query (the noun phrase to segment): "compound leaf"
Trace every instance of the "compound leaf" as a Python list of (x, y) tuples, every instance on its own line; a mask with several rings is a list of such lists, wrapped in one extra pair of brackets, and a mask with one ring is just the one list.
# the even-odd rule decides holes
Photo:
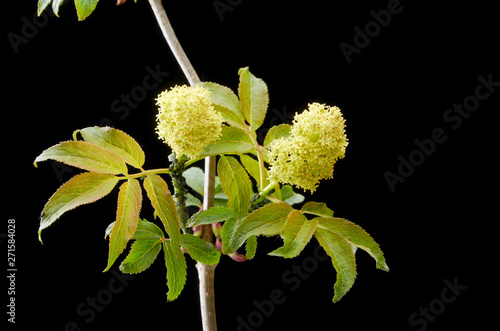
[(284, 245), (268, 255), (276, 256), (280, 256), (284, 258), (292, 258), (298, 256), (312, 237), (318, 225), (318, 219), (308, 220), (299, 210), (294, 210), (290, 212), (281, 232), (281, 236), (284, 240)]
[(356, 277), (356, 267), (355, 258), (351, 244), (343, 237), (325, 228), (318, 226), (314, 234), (320, 244), (325, 250), (327, 254), (331, 257), (332, 263), (337, 273), (337, 279), (334, 286), (334, 293), (333, 302), (337, 302), (346, 294), (353, 285)]
[(161, 249), (161, 241), (157, 240), (145, 239), (140, 240), (135, 240), (132, 245), (129, 253), (126, 258), (121, 264), (119, 268), (122, 272), (130, 274), (136, 274), (148, 269), (157, 257)]
[(121, 185), (118, 197), (118, 205), (115, 223), (110, 235), (108, 265), (104, 271), (108, 271), (115, 261), (125, 248), (129, 240), (133, 237), (138, 225), (139, 215), (142, 204), (142, 194), (141, 187), (137, 179), (129, 179)]
[(102, 147), (109, 151), (110, 151), (117, 155), (125, 162), (136, 168), (141, 169), (145, 161), (145, 155), (139, 144), (134, 139), (124, 132), (110, 127), (100, 127), (94, 126), (75, 131), (74, 136), (79, 132), (85, 140), (94, 144)]
[(73, 177), (61, 186), (50, 198), (44, 207), (42, 211), (40, 219), (39, 236), (42, 230), (46, 228), (56, 221), (62, 214), (79, 206), (84, 204), (88, 204), (96, 201), (109, 194), (119, 181), (117, 177), (111, 175), (94, 173), (82, 173)]
[(92, 172), (107, 174), (127, 174), (127, 167), (124, 161), (117, 155), (99, 146), (89, 142), (81, 141), (65, 141), (51, 147), (42, 152), (34, 161), (34, 165), (37, 166), (37, 162), (44, 161), (50, 159), (54, 160)]
[(195, 260), (202, 263), (209, 265), (213, 265), (218, 263), (220, 259), (220, 252), (216, 249), (214, 245), (201, 239), (201, 238), (188, 234), (181, 234), (181, 246), (186, 249), (190, 256)]
[(167, 299), (168, 301), (172, 301), (176, 299), (180, 294), (185, 284), (187, 271), (186, 273), (187, 266), (186, 261), (184, 255), (180, 249), (180, 246), (174, 244), (171, 240), (163, 241), (164, 254), (165, 258), (165, 262), (167, 270), (167, 284), (168, 288)]

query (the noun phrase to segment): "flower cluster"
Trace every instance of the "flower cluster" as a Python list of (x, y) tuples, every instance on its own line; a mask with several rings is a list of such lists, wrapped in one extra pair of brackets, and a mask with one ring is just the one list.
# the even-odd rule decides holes
[(191, 87), (185, 85), (181, 86), (176, 86), (159, 94), (157, 101), (159, 108), (159, 112), (157, 115), (157, 127), (156, 131), (160, 139), (163, 139), (172, 149), (179, 156), (183, 154), (192, 159), (198, 156), (205, 147), (220, 136), (222, 128), (223, 118), (213, 107), (210, 97), (210, 92), (206, 89), (199, 86)]
[(308, 109), (301, 114), (296, 114), (294, 118), (290, 136), (286, 138), (280, 138), (273, 142), (270, 153), (271, 161), (269, 173), (270, 179), (278, 182), (291, 184), (306, 190), (315, 191), (320, 180), (332, 178), (334, 165), (337, 160), (344, 157), (348, 142), (345, 132), (345, 121), (339, 108), (317, 103), (308, 104)]

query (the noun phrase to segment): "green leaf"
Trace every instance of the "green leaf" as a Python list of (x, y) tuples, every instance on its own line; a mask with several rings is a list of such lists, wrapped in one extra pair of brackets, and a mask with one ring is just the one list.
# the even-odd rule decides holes
[(55, 15), (59, 17), (59, 7), (63, 4), (65, 0), (54, 0), (52, 3), (52, 9)]
[(334, 293), (333, 302), (339, 301), (349, 290), (353, 286), (356, 276), (356, 268), (355, 257), (350, 243), (343, 237), (327, 229), (318, 226), (314, 235), (320, 244), (325, 250), (327, 254), (331, 257), (333, 265), (337, 272), (337, 279), (334, 288)]
[(284, 138), (290, 136), (291, 128), (291, 126), (287, 124), (279, 124), (281, 125), (274, 126), (270, 129), (266, 135), (264, 142), (264, 147), (269, 147), (272, 142), (277, 139)]
[(96, 201), (109, 194), (119, 181), (117, 177), (111, 175), (91, 173), (82, 173), (73, 177), (61, 186), (50, 198), (44, 207), (42, 211), (40, 219), (39, 236), (42, 230), (46, 228), (56, 221), (62, 214), (79, 206), (84, 204), (88, 204)]
[(139, 219), (137, 228), (132, 239), (151, 240), (159, 240), (163, 238), (165, 238), (165, 236), (163, 232), (156, 224), (149, 222), (145, 220)]
[(236, 249), (232, 249), (231, 242), (233, 240), (239, 221), (237, 218), (230, 218), (225, 221), (225, 222), (221, 231), (222, 245), (223, 245), (222, 249), (223, 253), (228, 254), (232, 253), (232, 252), (236, 251), (237, 247)]
[(245, 246), (246, 254), (245, 254), (247, 259), (252, 259), (255, 257), (257, 248), (257, 237), (255, 236), (250, 236), (246, 241)]
[(305, 198), (304, 196), (298, 193), (296, 193), (290, 185), (284, 185), (281, 189), (281, 196), (282, 194), (281, 200), (291, 205), (298, 204), (303, 202)]
[(171, 240), (163, 241), (164, 254), (165, 258), (165, 262), (167, 270), (167, 284), (168, 288), (167, 299), (168, 301), (172, 301), (176, 299), (180, 294), (185, 284), (186, 280), (186, 272), (187, 266), (185, 258), (181, 251), (179, 246), (174, 244)]
[(211, 156), (221, 154), (240, 154), (249, 152), (254, 148), (254, 144), (247, 132), (239, 128), (231, 126), (222, 126), (221, 136), (215, 141), (211, 143), (201, 152), (200, 157)]
[(194, 206), (197, 207), (201, 208), (202, 206), (202, 202), (197, 198), (196, 197), (189, 193), (187, 193), (186, 196), (186, 207)]
[(227, 87), (220, 85), (216, 83), (208, 82), (204, 82), (200, 84), (211, 92), (211, 99), (215, 109), (222, 115), (225, 121), (231, 125), (236, 126), (243, 128), (245, 125), (245, 119), (241, 110), (240, 102), (237, 97), (232, 90)]
[(94, 126), (75, 131), (73, 135), (76, 139), (76, 134), (79, 132), (86, 141), (102, 147), (111, 152), (117, 155), (125, 162), (136, 168), (141, 169), (145, 161), (145, 155), (139, 144), (131, 137), (122, 131), (108, 127), (100, 127)]
[(131, 247), (131, 249), (125, 260), (121, 264), (119, 268), (122, 272), (130, 274), (136, 274), (148, 269), (157, 257), (161, 249), (162, 245), (160, 240), (150, 240), (145, 239), (143, 240), (135, 240)]
[(82, 21), (86, 19), (95, 9), (99, 0), (75, 0), (75, 4), (79, 21)]
[(50, 159), (93, 172), (107, 174), (127, 174), (127, 167), (124, 161), (115, 154), (101, 147), (89, 142), (79, 141), (66, 141), (53, 146), (42, 152), (34, 161), (34, 165), (37, 166), (37, 162), (44, 161)]
[(248, 212), (250, 205), (253, 192), (252, 188), (252, 184), (246, 172), (239, 162), (233, 157), (222, 155), (218, 163), (218, 168), (217, 170), (221, 185), (228, 198), (227, 208), (231, 210), (237, 214), (238, 218), (244, 217)]
[(293, 210), (288, 216), (280, 235), (284, 240), (284, 245), (268, 255), (276, 256), (280, 256), (284, 258), (292, 258), (298, 256), (312, 237), (318, 225), (318, 219), (308, 220), (299, 210)]
[[(177, 248), (180, 244), (180, 222), (176, 207), (175, 202), (169, 190), (166, 182), (158, 175), (148, 175), (144, 180), (144, 187), (147, 193), (147, 195), (152, 205), (163, 224), (173, 246)], [(176, 254), (177, 250), (171, 250)]]
[(311, 202), (306, 202), (301, 209), (302, 214), (303, 213), (312, 214), (317, 216), (332, 217), (333, 217), (334, 212), (330, 209), (327, 207), (325, 203)]
[(293, 209), (291, 206), (285, 203), (273, 203), (264, 206), (254, 211), (240, 221), (226, 221), (223, 228), (222, 234), (223, 248), (223, 252), (227, 254), (235, 251), (246, 241), (249, 236), (258, 235), (272, 236), (280, 233), (284, 225), (289, 214)]
[(115, 261), (125, 248), (129, 240), (133, 237), (138, 225), (139, 215), (142, 204), (142, 194), (141, 187), (138, 180), (131, 178), (121, 185), (118, 197), (118, 205), (115, 223), (110, 235), (108, 265), (104, 271), (108, 271)]
[(266, 168), (262, 169), (264, 170), (264, 180), (263, 187), (259, 187), (261, 186), (261, 181), (260, 166), (258, 161), (247, 155), (240, 155), (240, 158), (241, 162), (247, 171), (256, 181), (258, 185), (259, 189), (263, 189), (265, 187), (269, 184), (268, 176), (268, 172)]
[(181, 234), (181, 246), (186, 249), (190, 256), (195, 260), (202, 263), (209, 265), (213, 265), (218, 263), (220, 259), (220, 252), (216, 249), (214, 245), (201, 239), (201, 238), (188, 234)]
[(37, 13), (39, 17), (41, 14), (45, 9), (52, 1), (53, 0), (39, 0), (38, 2), (37, 9)]
[(224, 222), (232, 218), (237, 218), (237, 214), (233, 211), (225, 207), (216, 206), (209, 209), (198, 212), (191, 216), (187, 223), (187, 226), (190, 227), (207, 224), (211, 224), (217, 222)]
[(389, 268), (386, 263), (385, 258), (379, 246), (367, 232), (359, 226), (343, 218), (323, 217), (316, 218), (319, 222), (319, 227), (333, 232), (343, 237), (353, 245), (360, 248), (370, 254), (375, 259), (377, 268), (385, 271), (389, 271)]
[(252, 74), (250, 72), (248, 67), (240, 69), (238, 73), (240, 77), (240, 82), (238, 92), (243, 114), (246, 120), (250, 125), (252, 131), (256, 130), (263, 124), (266, 114), (269, 101), (268, 89), (267, 86), (262, 79), (257, 78)]
[(190, 167), (184, 171), (183, 176), (185, 178), (187, 185), (193, 189), (194, 191), (203, 196), (204, 194), (204, 172), (201, 168), (195, 167)]

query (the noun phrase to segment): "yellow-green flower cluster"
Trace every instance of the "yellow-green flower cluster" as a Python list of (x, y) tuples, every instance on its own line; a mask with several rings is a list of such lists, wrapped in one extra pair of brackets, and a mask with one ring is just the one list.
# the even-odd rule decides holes
[(183, 154), (192, 159), (198, 156), (205, 147), (220, 136), (222, 128), (223, 119), (220, 113), (215, 110), (210, 99), (210, 92), (206, 89), (199, 86), (191, 87), (183, 85), (161, 92), (156, 100), (159, 107), (159, 111), (157, 115), (157, 127), (156, 131), (160, 138), (166, 142), (178, 156)]
[(320, 180), (332, 178), (334, 165), (337, 160), (344, 157), (348, 142), (345, 132), (345, 121), (339, 108), (317, 103), (308, 104), (308, 109), (301, 114), (296, 114), (293, 123), (290, 136), (286, 138), (280, 138), (273, 142), (270, 153), (271, 161), (269, 173), (270, 179), (278, 182), (291, 184), (306, 190), (315, 191)]

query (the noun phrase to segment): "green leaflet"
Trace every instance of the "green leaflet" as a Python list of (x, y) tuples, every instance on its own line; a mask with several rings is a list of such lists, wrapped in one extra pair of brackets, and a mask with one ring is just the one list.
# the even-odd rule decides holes
[[(152, 205), (163, 224), (173, 246), (177, 248), (180, 244), (180, 220), (176, 209), (175, 202), (169, 190), (166, 182), (158, 175), (148, 175), (144, 180), (144, 187), (148, 197)], [(178, 252), (174, 250), (172, 251), (174, 254)]]
[(325, 203), (311, 202), (306, 202), (301, 209), (301, 212), (304, 213), (316, 215), (318, 216), (333, 217), (334, 212), (327, 207)]
[(264, 147), (269, 147), (272, 142), (277, 139), (289, 137), (291, 130), (291, 126), (288, 124), (279, 124), (281, 125), (274, 126), (270, 129), (266, 135), (264, 142)]
[(79, 21), (82, 21), (86, 19), (95, 9), (99, 0), (75, 0), (75, 4)]
[(227, 208), (235, 212), (239, 219), (247, 214), (251, 201), (251, 197), (253, 193), (252, 184), (246, 172), (243, 167), (234, 157), (222, 155), (219, 160), (217, 170), (221, 186), (228, 199)]
[(148, 269), (157, 257), (161, 249), (162, 245), (160, 240), (142, 239), (140, 240), (135, 240), (133, 244), (129, 253), (126, 258), (121, 264), (119, 268), (122, 272), (130, 274), (136, 274)]
[(61, 6), (64, 1), (65, 0), (39, 0), (38, 3), (38, 8), (37, 12), (38, 16), (40, 16), (47, 6), (52, 2), (52, 9), (56, 16), (58, 16), (59, 7)]
[(377, 268), (385, 271), (389, 271), (389, 268), (386, 263), (385, 258), (379, 246), (366, 231), (359, 226), (347, 220), (341, 218), (325, 217), (318, 217), (319, 225), (317, 227), (331, 231), (343, 237), (351, 244), (362, 249), (371, 255), (375, 259)]
[(139, 219), (137, 228), (132, 239), (158, 240), (165, 237), (164, 233), (163, 232), (156, 224), (149, 222), (145, 220)]
[(279, 234), (289, 214), (293, 209), (291, 206), (285, 203), (273, 203), (264, 206), (251, 213), (239, 222), (235, 220), (229, 220), (225, 223), (222, 231), (223, 253), (228, 254), (237, 250), (250, 236), (257, 235), (261, 235), (270, 236)]
[(296, 193), (290, 185), (283, 185), (281, 189), (281, 199), (282, 201), (291, 205), (298, 204), (303, 202), (305, 198), (304, 196), (298, 193)]
[(125, 163), (120, 157), (104, 148), (89, 142), (81, 141), (65, 141), (51, 147), (42, 152), (34, 161), (34, 165), (37, 166), (37, 162), (44, 161), (50, 159), (54, 160), (92, 172), (107, 174), (127, 174), (127, 167)]
[(254, 144), (247, 132), (237, 127), (231, 126), (222, 126), (221, 136), (215, 141), (211, 143), (201, 152), (200, 157), (211, 156), (221, 154), (238, 154), (250, 152), (254, 148)]
[(208, 82), (204, 82), (200, 84), (211, 92), (211, 96), (210, 96), (215, 108), (223, 117), (226, 122), (233, 126), (236, 126), (241, 128), (245, 128), (245, 121), (238, 98), (231, 89), (216, 83)]
[(118, 197), (118, 205), (115, 223), (110, 235), (109, 252), (108, 263), (105, 271), (109, 270), (119, 255), (122, 253), (126, 246), (128, 241), (132, 238), (137, 228), (140, 210), (142, 205), (142, 192), (138, 180), (134, 179), (129, 179), (121, 185)]
[(255, 131), (263, 124), (266, 114), (269, 101), (268, 89), (263, 80), (256, 77), (250, 72), (248, 67), (240, 69), (238, 73), (240, 76), (240, 81), (238, 91), (239, 98), (243, 114), (246, 120), (250, 125), (251, 130)]
[(145, 155), (139, 144), (131, 137), (122, 131), (108, 127), (100, 127), (94, 126), (75, 131), (73, 135), (75, 139), (78, 132), (80, 133), (85, 140), (89, 142), (102, 147), (116, 154), (125, 162), (136, 168), (141, 169), (145, 161)]
[(211, 224), (217, 222), (224, 222), (232, 218), (237, 219), (237, 214), (233, 211), (225, 207), (220, 206), (216, 206), (207, 210), (203, 210), (192, 215), (188, 221), (186, 226), (191, 227), (207, 224)]
[(195, 167), (190, 167), (184, 171), (183, 176), (186, 180), (187, 185), (193, 189), (194, 191), (203, 196), (204, 194), (204, 172), (201, 168)]
[(213, 244), (206, 242), (200, 238), (189, 234), (181, 234), (181, 246), (186, 249), (190, 256), (195, 260), (202, 263), (209, 265), (213, 265), (218, 263), (220, 258), (220, 253)]
[(255, 236), (250, 236), (246, 241), (245, 246), (246, 254), (245, 254), (247, 259), (252, 259), (255, 257), (257, 249), (257, 237)]
[(255, 179), (259, 189), (263, 189), (265, 187), (269, 184), (268, 175), (268, 171), (264, 166), (264, 178), (263, 187), (259, 187), (261, 186), (261, 178), (259, 162), (251, 157), (247, 155), (240, 155), (240, 158), (241, 162), (249, 174)]
[(325, 250), (327, 254), (331, 257), (333, 265), (337, 272), (337, 279), (334, 288), (334, 293), (333, 302), (337, 302), (347, 293), (354, 283), (356, 276), (356, 268), (355, 257), (350, 243), (343, 237), (327, 229), (320, 227), (319, 226), (314, 234), (320, 244)]
[(167, 299), (168, 301), (172, 301), (176, 299), (180, 294), (185, 284), (186, 280), (187, 266), (186, 261), (184, 255), (180, 249), (179, 245), (175, 245), (169, 240), (163, 242), (163, 246), (165, 259), (165, 263), (167, 270), (167, 284), (168, 288)]
[(298, 256), (312, 237), (318, 225), (318, 219), (308, 220), (299, 210), (293, 210), (288, 216), (280, 235), (284, 240), (284, 245), (280, 248), (268, 254), (274, 256), (280, 256), (284, 258), (292, 258)]
[(56, 221), (62, 214), (79, 206), (84, 204), (88, 204), (96, 201), (110, 193), (119, 181), (117, 177), (105, 174), (89, 173), (82, 173), (73, 177), (61, 186), (50, 198), (44, 207), (41, 214), (39, 232), (39, 237), (41, 242), (40, 234), (42, 230), (46, 228)]

